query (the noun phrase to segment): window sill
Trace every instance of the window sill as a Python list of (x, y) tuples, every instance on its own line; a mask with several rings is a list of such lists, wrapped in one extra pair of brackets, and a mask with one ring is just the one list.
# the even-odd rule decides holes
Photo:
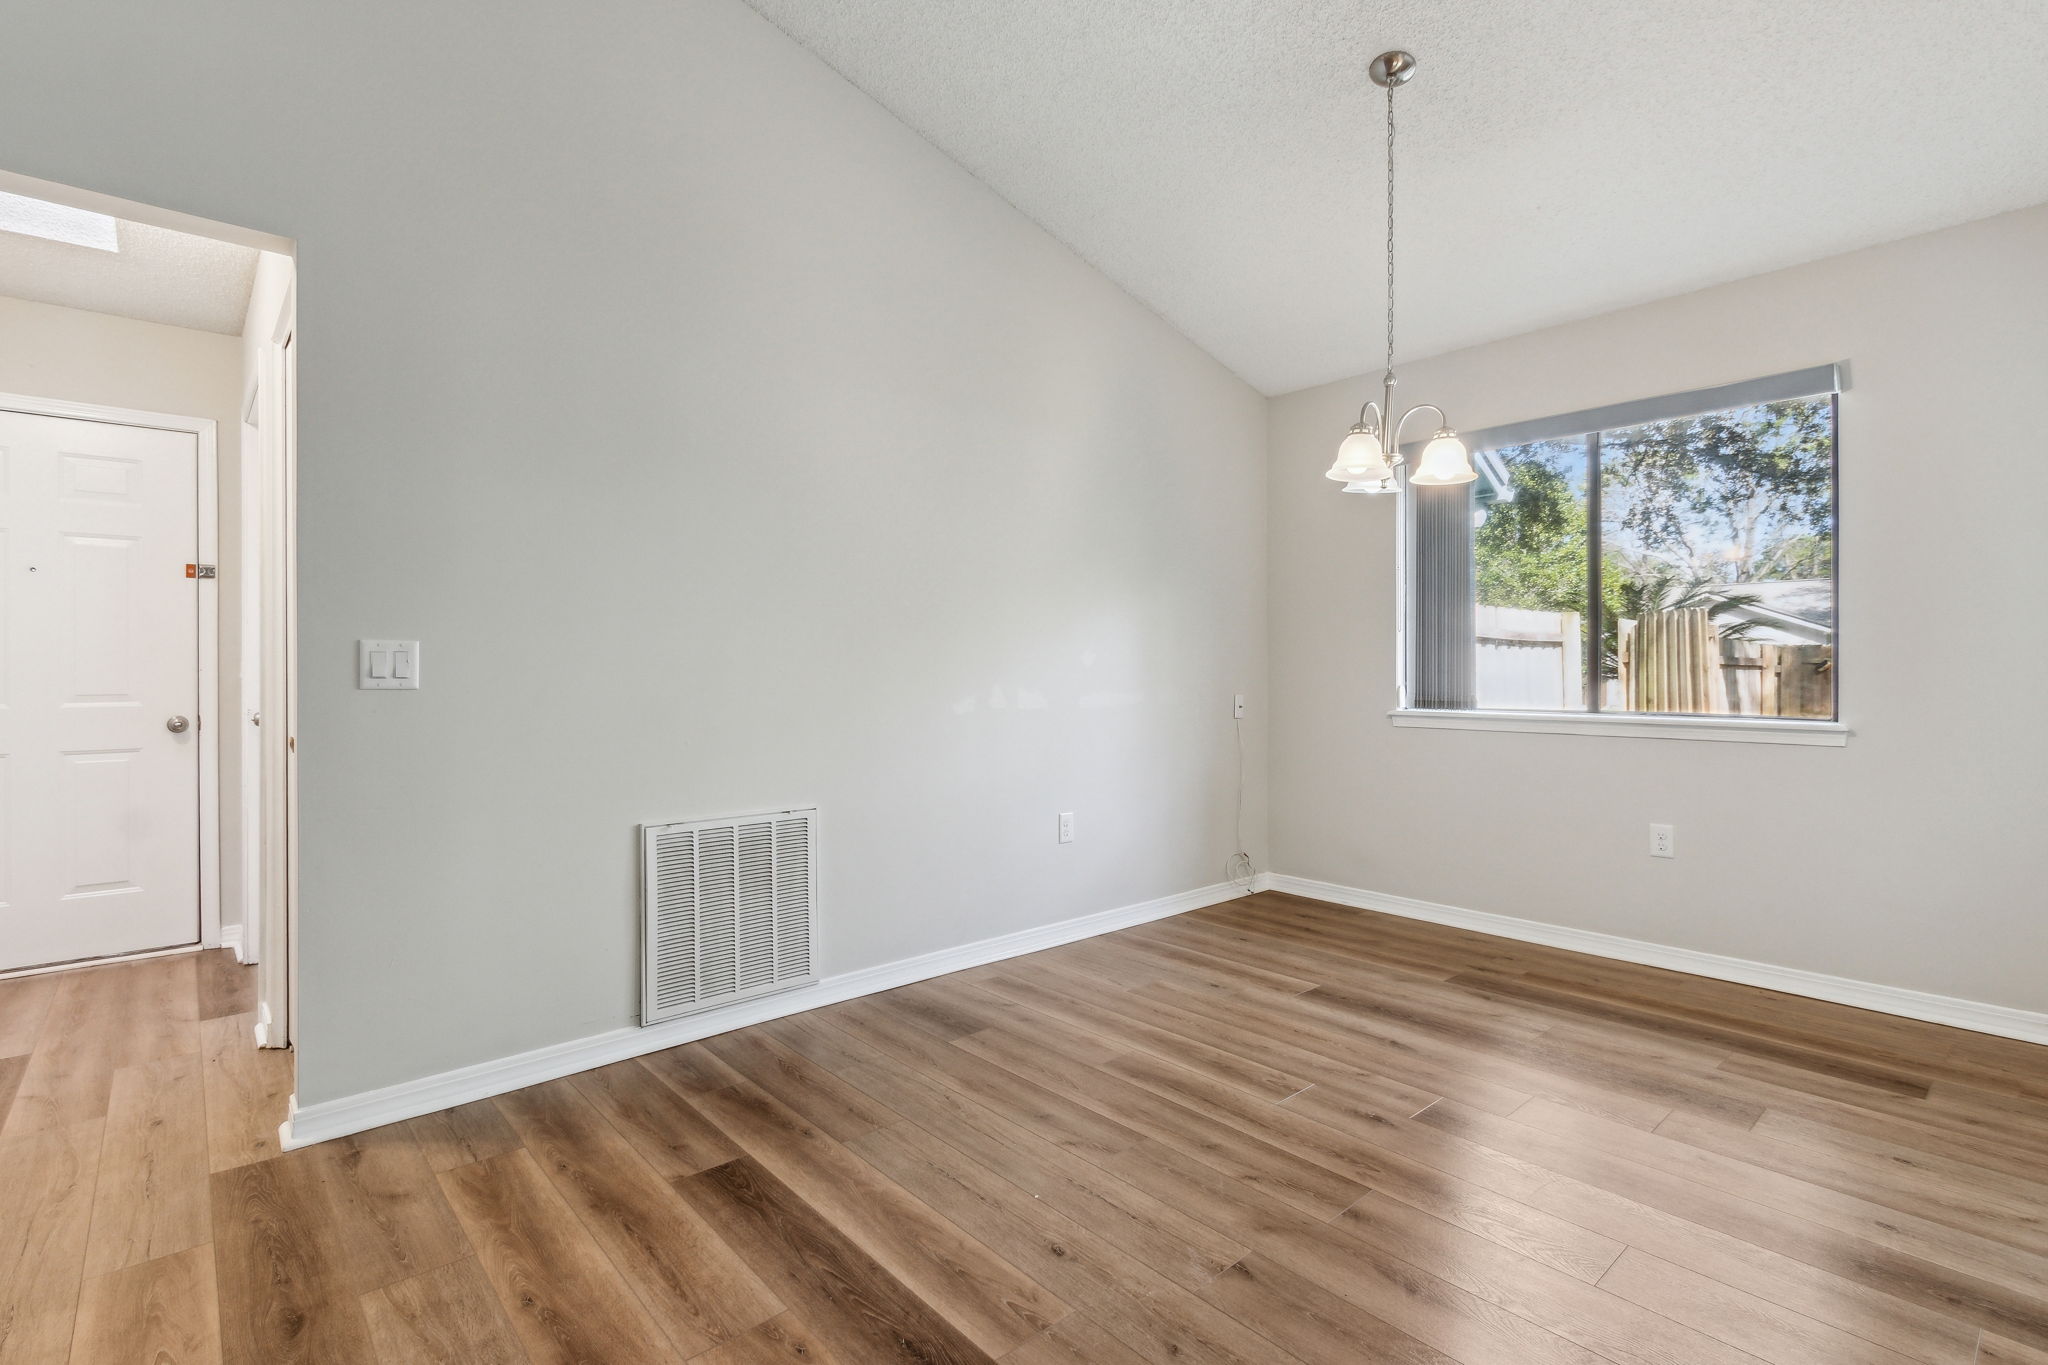
[(1731, 717), (1666, 716), (1504, 711), (1397, 709), (1387, 713), (1394, 726), (1408, 728), (1603, 735), (1608, 737), (1783, 744), (1838, 747), (1846, 744), (1852, 732), (1840, 722)]

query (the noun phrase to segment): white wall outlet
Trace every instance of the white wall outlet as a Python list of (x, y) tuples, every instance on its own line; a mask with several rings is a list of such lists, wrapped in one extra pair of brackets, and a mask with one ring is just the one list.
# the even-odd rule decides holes
[(1650, 824), (1650, 856), (1669, 859), (1676, 857), (1674, 825), (1666, 824)]
[(362, 639), (358, 641), (357, 688), (363, 690), (417, 690), (420, 685), (420, 645), (418, 641)]
[(1074, 814), (1070, 812), (1061, 812), (1058, 817), (1058, 841), (1062, 844), (1074, 842)]
[(1233, 703), (1233, 717), (1241, 720), (1246, 714), (1246, 698), (1244, 694), (1234, 694)]

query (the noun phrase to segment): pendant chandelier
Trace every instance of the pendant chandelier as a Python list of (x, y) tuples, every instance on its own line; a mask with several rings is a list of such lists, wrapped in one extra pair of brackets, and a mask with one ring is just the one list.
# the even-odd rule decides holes
[[(1417, 404), (1393, 421), (1395, 318), (1395, 140), (1394, 91), (1413, 77), (1417, 60), (1404, 50), (1381, 53), (1370, 65), (1371, 80), (1386, 90), (1386, 360), (1381, 401), (1366, 401), (1353, 428), (1340, 444), (1337, 458), (1325, 476), (1342, 484), (1342, 492), (1372, 494), (1399, 490), (1403, 485), (1440, 486), (1470, 483), (1477, 477), (1465, 445), (1450, 426), (1442, 409), (1432, 404)], [(1439, 424), (1412, 471), (1403, 472), (1406, 461), (1400, 446), (1400, 433), (1413, 415), (1426, 409), (1436, 415)]]

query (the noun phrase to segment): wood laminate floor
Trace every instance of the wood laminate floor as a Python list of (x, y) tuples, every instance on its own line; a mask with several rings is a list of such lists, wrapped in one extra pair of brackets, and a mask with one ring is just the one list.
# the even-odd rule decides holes
[(2015, 1365), (2048, 1364), (2048, 1049), (1268, 893), (722, 1036), (286, 1155), (274, 1147), (290, 1064), (251, 1047), (247, 974), (218, 953), (0, 983), (0, 1362), (100, 1365), (473, 1362), (926, 1363), (1335, 1365)]

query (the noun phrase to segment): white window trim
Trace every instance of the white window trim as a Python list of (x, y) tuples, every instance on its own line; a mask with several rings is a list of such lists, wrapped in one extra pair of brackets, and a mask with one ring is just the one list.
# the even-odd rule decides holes
[[(1592, 735), (1622, 738), (1782, 744), (1842, 748), (1854, 732), (1843, 722), (1743, 716), (1696, 716), (1597, 711), (1565, 712), (1471, 709), (1419, 709), (1406, 706), (1413, 661), (1408, 653), (1413, 499), (1403, 495), (1395, 520), (1395, 691), (1400, 704), (1386, 714), (1397, 728)], [(1850, 387), (1846, 361), (1709, 388), (1464, 433), (1475, 449), (1490, 452), (1497, 448), (1706, 413), (1728, 408), (1831, 392), (1839, 396)], [(1420, 454), (1420, 443), (1406, 448), (1411, 458)], [(1837, 618), (1837, 655), (1841, 651)]]
[(1731, 716), (1669, 716), (1607, 712), (1591, 713), (1485, 710), (1396, 709), (1387, 712), (1392, 725), (1403, 728), (1598, 735), (1619, 738), (1781, 744), (1834, 747), (1845, 746), (1853, 732), (1842, 722)]

